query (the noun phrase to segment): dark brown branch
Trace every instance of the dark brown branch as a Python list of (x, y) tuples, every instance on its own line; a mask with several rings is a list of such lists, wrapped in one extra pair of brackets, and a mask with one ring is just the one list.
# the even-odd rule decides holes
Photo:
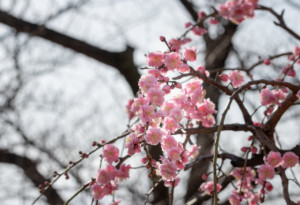
[(92, 58), (100, 62), (105, 64), (116, 68), (125, 78), (131, 87), (132, 90), (135, 94), (138, 90), (138, 85), (137, 83), (140, 76), (135, 65), (134, 66), (133, 55), (134, 49), (129, 46), (122, 52), (110, 52), (94, 46), (81, 40), (71, 37), (48, 28), (45, 26), (32, 23), (15, 17), (3, 11), (0, 11), (0, 23), (2, 23), (13, 28), (18, 32), (23, 32), (28, 34), (32, 36), (37, 36), (55, 43), (79, 53)]
[(276, 12), (271, 8), (265, 6), (259, 5), (258, 10), (264, 10), (269, 12), (274, 16), (277, 18), (278, 22), (274, 22), (274, 24), (280, 27), (286, 31), (291, 35), (298, 40), (300, 40), (300, 36), (287, 26), (283, 18), (284, 13), (284, 9), (281, 14), (279, 14)]
[(195, 9), (194, 8), (193, 4), (187, 0), (180, 0), (181, 3), (185, 8), (191, 16), (194, 21), (196, 22), (198, 19), (198, 15)]
[[(205, 134), (217, 132), (218, 128), (218, 126), (214, 126), (212, 127), (208, 127), (190, 128), (177, 130), (174, 134)], [(245, 125), (236, 123), (234, 124), (228, 124), (224, 125), (222, 130), (233, 131), (243, 131), (247, 132), (247, 131), (251, 132), (254, 131), (255, 127), (250, 125)]]
[[(271, 116), (267, 122), (264, 126), (263, 129), (267, 132), (269, 136), (273, 136), (274, 131), (276, 126), (280, 119), (286, 111), (286, 110), (290, 108), (298, 98), (297, 98), (296, 94), (297, 88), (293, 91), (296, 93), (293, 93), (289, 94), (285, 100), (281, 105)], [(299, 88), (297, 89), (300, 89), (300, 86), (298, 86)]]
[[(218, 154), (218, 158), (223, 159), (221, 160), (229, 159), (233, 167), (244, 167), (245, 163), (246, 160), (244, 158), (228, 153), (220, 153), (222, 154)], [(264, 164), (263, 157), (263, 155), (261, 154), (254, 154), (251, 159), (248, 159), (246, 165), (249, 166), (253, 167), (259, 165)], [(190, 163), (185, 166), (185, 170), (189, 169), (195, 165), (196, 164), (202, 162), (206, 160), (211, 160), (213, 159), (213, 155), (203, 155), (205, 156), (200, 156), (195, 159), (196, 160)]]
[(286, 176), (285, 171), (282, 167), (278, 167), (279, 174), (281, 178), (283, 191), (283, 195), (285, 200), (287, 204), (288, 205), (295, 205), (297, 204), (293, 202), (290, 198), (289, 192), (288, 189), (288, 184), (289, 182)]
[[(29, 158), (12, 153), (6, 150), (4, 150), (0, 149), (0, 162), (3, 163), (7, 163), (15, 165), (21, 168), (24, 172), (27, 177), (31, 180), (33, 184), (37, 187), (41, 184), (48, 180), (47, 179), (43, 177), (40, 173), (37, 168), (37, 164)], [(50, 189), (49, 187), (49, 191), (44, 194), (49, 204), (53, 205), (62, 204), (64, 203), (63, 199), (62, 199), (56, 191), (56, 190), (51, 187)]]

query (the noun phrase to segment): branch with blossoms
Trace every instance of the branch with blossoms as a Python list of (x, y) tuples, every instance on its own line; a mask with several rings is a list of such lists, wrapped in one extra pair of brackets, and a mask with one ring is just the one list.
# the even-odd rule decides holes
[[(133, 124), (126, 133), (106, 143), (95, 143), (96, 148), (87, 154), (81, 153), (82, 158), (72, 164), (52, 181), (49, 186), (91, 154), (102, 148), (101, 156), (103, 163), (94, 179), (89, 183), (85, 184), (68, 202), (85, 189), (90, 188), (92, 193), (93, 200), (96, 204), (108, 195), (113, 195), (118, 189), (119, 183), (130, 178), (130, 171), (133, 164), (125, 164), (130, 157), (134, 155), (141, 158), (141, 169), (147, 169), (148, 177), (152, 179), (152, 187), (145, 197), (145, 205), (148, 201), (151, 193), (162, 183), (169, 188), (169, 204), (173, 205), (176, 192), (176, 187), (180, 182), (180, 173), (206, 160), (212, 161), (213, 171), (202, 176), (204, 181), (199, 188), (199, 193), (188, 200), (187, 204), (198, 204), (211, 199), (213, 204), (218, 204), (219, 198), (219, 193), (226, 189), (230, 189), (229, 203), (237, 205), (242, 203), (257, 204), (264, 202), (266, 195), (273, 190), (273, 186), (270, 181), (276, 175), (280, 176), (282, 184), (282, 193), (287, 204), (295, 204), (289, 194), (289, 179), (286, 172), (299, 164), (300, 151), (299, 144), (290, 150), (283, 150), (277, 146), (274, 138), (275, 130), (283, 115), (295, 105), (299, 104), (300, 92), (300, 84), (289, 79), (295, 79), (296, 75), (295, 67), (300, 65), (300, 48), (296, 46), (294, 50), (269, 56), (264, 59), (260, 58), (248, 68), (215, 68), (210, 72), (201, 65), (195, 66), (197, 58), (197, 48), (186, 46), (192, 41), (188, 35), (205, 36), (209, 27), (219, 23), (219, 19), (223, 18), (238, 24), (249, 18), (253, 18), (256, 9), (269, 11), (278, 18), (280, 26), (297, 38), (285, 25), (282, 15), (278, 15), (272, 9), (258, 5), (258, 0), (232, 0), (220, 5), (209, 14), (200, 11), (196, 24), (186, 24), (186, 31), (178, 38), (168, 40), (161, 35), (160, 40), (167, 46), (165, 51), (151, 52), (147, 54), (147, 66), (142, 69), (146, 72), (141, 77), (138, 83), (139, 91), (134, 99), (129, 100), (126, 108), (130, 120)], [(240, 156), (234, 153), (227, 153), (220, 148), (219, 142), (224, 131), (244, 132), (249, 133), (249, 146), (240, 148), (244, 155)], [(274, 79), (254, 79), (252, 73), (258, 66), (271, 66), (274, 60), (286, 56), (286, 64)], [(215, 147), (212, 155), (199, 156), (200, 147), (194, 144), (191, 139), (194, 134), (215, 133)], [(224, 111), (219, 113), (221, 117), (220, 122), (216, 122), (217, 111), (213, 102), (206, 96), (205, 84), (214, 87), (230, 100)], [(233, 102), (237, 104), (239, 110), (242, 114), (244, 123), (225, 124), (225, 120)], [(249, 92), (256, 93), (260, 105), (253, 111), (247, 107), (244, 96)], [(155, 160), (148, 150), (154, 147), (159, 147), (164, 151), (159, 160)], [(126, 153), (121, 156), (118, 147), (114, 144), (118, 139), (126, 137), (125, 144)], [(259, 122), (253, 121), (253, 117), (261, 107), (265, 109)], [(231, 173), (224, 171), (223, 164), (224, 160), (230, 160), (232, 167)], [(212, 78), (211, 73), (217, 73), (216, 77)], [(111, 204), (117, 204), (121, 201), (117, 200)], [(46, 191), (47, 186), (42, 192)]]

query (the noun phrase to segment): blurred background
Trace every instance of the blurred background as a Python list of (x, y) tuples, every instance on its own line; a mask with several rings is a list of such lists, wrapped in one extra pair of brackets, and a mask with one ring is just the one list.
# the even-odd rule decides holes
[[(165, 50), (165, 46), (159, 41), (160, 34), (169, 39), (179, 37), (184, 31), (184, 23), (195, 22), (198, 10), (211, 11), (211, 6), (216, 6), (224, 1), (202, 0), (204, 1), (172, 0), (165, 1), (155, 0), (148, 1), (138, 0), (0, 0), (0, 174), (0, 199), (2, 205), (19, 204), (31, 204), (39, 194), (38, 185), (51, 178), (53, 172), (63, 170), (70, 162), (79, 158), (79, 151), (89, 152), (93, 141), (107, 140), (117, 136), (125, 130), (128, 120), (125, 108), (128, 99), (132, 98), (138, 90), (137, 82), (143, 71), (137, 68), (145, 67), (145, 56), (149, 51)], [(273, 24), (274, 19), (271, 15), (257, 11), (255, 20), (247, 20), (238, 26), (225, 21), (218, 25), (209, 27), (209, 32), (204, 38), (190, 35), (194, 42), (188, 46), (195, 46), (199, 49), (197, 65), (203, 65), (208, 69), (227, 67), (248, 67), (260, 57), (264, 58), (283, 52), (291, 51), (298, 42)], [(36, 204), (61, 204), (73, 195), (82, 185), (96, 175), (100, 163), (97, 154), (70, 172), (70, 180), (60, 179), (46, 195)], [(116, 197), (122, 200), (121, 204), (142, 204), (150, 187), (146, 177), (138, 177), (146, 174), (145, 170), (133, 170), (131, 174), (133, 178), (120, 186), (123, 191), (118, 191)], [(195, 194), (201, 182), (201, 176), (209, 169), (209, 162), (204, 162), (182, 176), (182, 182), (176, 193), (176, 204), (182, 204)], [(277, 131), (282, 147), (288, 149), (300, 143), (299, 110), (295, 109), (287, 113)], [(285, 19), (289, 26), (299, 33), (300, 3), (296, 0), (274, 1), (260, 0), (261, 4), (272, 7), (279, 12), (285, 8)], [(221, 145), (226, 151), (241, 154), (239, 150), (243, 144), (247, 145), (247, 134), (231, 133), (226, 132)], [(282, 68), (284, 61), (278, 60), (270, 67), (262, 66), (253, 72), (255, 78), (273, 79)], [(210, 136), (198, 136), (193, 140), (202, 146), (201, 154), (210, 153), (213, 140)], [(226, 98), (208, 86), (208, 95), (222, 111)], [(257, 92), (244, 96), (248, 101), (247, 107), (252, 111), (259, 105)], [(152, 204), (167, 204), (165, 189), (151, 196)], [(91, 204), (91, 193), (87, 191), (79, 195), (71, 204)], [(240, 113), (233, 112), (227, 118), (228, 122), (239, 122), (241, 118)], [(280, 189), (279, 194), (275, 192), (269, 196), (280, 204)], [(262, 109), (253, 117), (259, 121), (263, 118)], [(292, 197), (299, 197), (299, 190), (291, 190)], [(223, 196), (224, 204), (227, 196)]]

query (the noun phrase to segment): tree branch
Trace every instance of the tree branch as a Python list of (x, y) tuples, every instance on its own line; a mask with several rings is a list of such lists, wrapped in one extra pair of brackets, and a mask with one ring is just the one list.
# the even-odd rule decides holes
[(191, 16), (194, 21), (196, 22), (198, 19), (198, 15), (194, 8), (194, 7), (191, 2), (190, 2), (187, 0), (180, 0), (181, 3), (185, 8)]
[[(37, 169), (37, 164), (29, 158), (12, 153), (6, 150), (0, 149), (0, 162), (3, 163), (7, 163), (16, 165), (21, 168), (22, 168), (25, 174), (32, 182), (36, 187), (40, 187), (38, 186), (43, 183), (48, 180), (44, 178)], [(60, 196), (56, 191), (55, 189), (51, 187), (48, 192), (44, 194), (49, 204), (53, 205), (62, 204), (64, 203), (63, 199)]]
[(284, 9), (281, 13), (281, 14), (276, 13), (273, 9), (265, 6), (259, 5), (258, 10), (264, 10), (269, 12), (274, 16), (277, 18), (278, 22), (274, 22), (274, 24), (280, 27), (286, 31), (291, 35), (298, 40), (300, 40), (300, 36), (287, 26), (283, 18), (284, 13)]
[(20, 19), (0, 10), (0, 22), (8, 26), (14, 28), (18, 32), (23, 32), (28, 34), (28, 35), (40, 37), (67, 48), (84, 55), (92, 58), (100, 62), (105, 64), (116, 68), (125, 78), (129, 84), (134, 94), (138, 91), (138, 82), (140, 75), (137, 70), (136, 66), (134, 65), (133, 56), (134, 49), (129, 46), (122, 52), (110, 52), (82, 41), (58, 32), (54, 30), (50, 29), (43, 25), (36, 24)]

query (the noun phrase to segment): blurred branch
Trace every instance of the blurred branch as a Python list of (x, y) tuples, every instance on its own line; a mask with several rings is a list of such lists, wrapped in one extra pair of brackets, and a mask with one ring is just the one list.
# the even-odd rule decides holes
[(60, 45), (64, 47), (92, 58), (100, 62), (105, 64), (116, 68), (125, 78), (129, 84), (134, 94), (138, 91), (138, 85), (137, 83), (140, 76), (134, 63), (133, 59), (133, 55), (134, 49), (128, 45), (124, 51), (118, 52), (111, 52), (92, 45), (83, 41), (64, 34), (58, 32), (54, 30), (48, 28), (42, 25), (36, 24), (20, 19), (5, 12), (0, 10), (0, 23), (2, 23), (13, 28), (18, 32), (23, 32), (28, 34), (28, 35), (40, 37), (47, 40)]
[(194, 21), (196, 22), (198, 19), (198, 15), (192, 3), (187, 0), (180, 0), (181, 3), (189, 13)]
[[(37, 164), (29, 158), (12, 153), (6, 150), (0, 149), (0, 162), (3, 163), (7, 163), (16, 165), (22, 169), (27, 177), (29, 178), (36, 187), (40, 187), (38, 186), (43, 183), (48, 180), (44, 178), (37, 169)], [(48, 192), (44, 194), (49, 204), (53, 205), (62, 204), (64, 203), (63, 199), (62, 199), (53, 187), (51, 187)]]
[[(8, 120), (4, 121), (8, 124), (21, 136), (25, 143), (30, 145), (37, 149), (43, 153), (45, 153), (49, 158), (55, 162), (62, 168), (66, 166), (60, 159), (56, 157), (54, 153), (49, 150), (48, 148), (41, 146), (37, 144), (32, 140), (28, 137), (24, 130), (18, 125), (11, 121)], [(82, 184), (83, 183), (80, 177), (72, 171), (70, 171), (70, 172), (78, 184)]]
[(61, 8), (53, 14), (49, 15), (44, 21), (45, 23), (49, 23), (48, 22), (57, 18), (69, 11), (78, 10), (80, 7), (89, 2), (89, 0), (81, 0), (78, 2), (72, 2), (72, 1), (68, 3), (65, 7)]

